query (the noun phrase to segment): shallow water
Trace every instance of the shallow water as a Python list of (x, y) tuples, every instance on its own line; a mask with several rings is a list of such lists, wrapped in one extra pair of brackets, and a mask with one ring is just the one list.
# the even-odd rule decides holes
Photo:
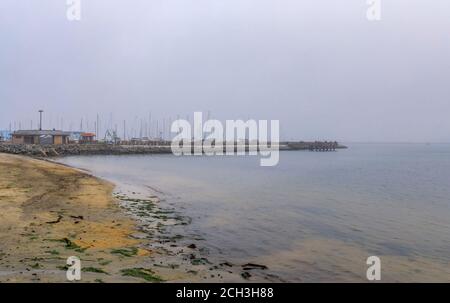
[(157, 194), (192, 219), (192, 224), (182, 227), (185, 235), (204, 238), (200, 245), (207, 248), (211, 258), (241, 264), (249, 262), (268, 265), (268, 273), (286, 281), (366, 281), (366, 258), (374, 254), (382, 259), (382, 281), (450, 281), (450, 144), (350, 144), (349, 149), (336, 152), (315, 152), (291, 151), (281, 152), (279, 165), (275, 167), (260, 167), (258, 157), (188, 157), (176, 157), (171, 155), (95, 156), (66, 157), (58, 161), (91, 171), (96, 175), (125, 186), (139, 187)]

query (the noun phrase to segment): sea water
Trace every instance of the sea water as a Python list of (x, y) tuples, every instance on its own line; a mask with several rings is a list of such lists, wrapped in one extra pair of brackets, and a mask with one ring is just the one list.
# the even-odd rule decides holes
[(149, 155), (111, 156), (76, 156), (59, 159), (63, 163), (89, 170), (96, 175), (121, 185), (139, 187), (157, 195), (184, 215), (191, 218), (191, 224), (180, 227), (179, 231), (200, 241), (199, 245), (207, 250), (211, 258), (236, 264), (252, 263), (263, 264), (268, 267), (267, 272), (283, 281), (301, 282), (348, 281), (366, 281), (367, 261), (368, 256), (378, 256), (381, 261), (382, 281), (450, 281), (450, 144), (347, 144), (350, 148), (333, 152), (281, 151), (279, 164), (274, 167), (260, 167), (258, 157), (244, 156), (195, 156)]

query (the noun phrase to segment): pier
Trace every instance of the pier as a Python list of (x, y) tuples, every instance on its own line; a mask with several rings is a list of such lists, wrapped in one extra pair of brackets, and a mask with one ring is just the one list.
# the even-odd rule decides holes
[(287, 150), (307, 150), (317, 152), (328, 152), (335, 151), (338, 149), (344, 149), (347, 147), (343, 145), (342, 145), (335, 141), (323, 141), (305, 142), (301, 141), (299, 142), (280, 142), (280, 146), (287, 146)]
[[(119, 142), (115, 144), (96, 143), (84, 144), (14, 144), (10, 142), (4, 142), (0, 143), (0, 152), (6, 153), (27, 155), (41, 157), (51, 157), (73, 155), (120, 155), (143, 154), (167, 154), (172, 153), (170, 141), (152, 141), (140, 142), (137, 141), (133, 142)], [(306, 151), (329, 152), (346, 147), (335, 142), (319, 141), (314, 142), (280, 142), (278, 147), (280, 151)], [(235, 143), (235, 151), (240, 150), (248, 152), (250, 147), (255, 147), (259, 150), (265, 149), (263, 146)]]

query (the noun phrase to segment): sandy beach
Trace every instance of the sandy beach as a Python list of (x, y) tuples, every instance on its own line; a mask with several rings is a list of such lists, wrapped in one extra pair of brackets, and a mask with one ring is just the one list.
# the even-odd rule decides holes
[(126, 281), (131, 279), (119, 274), (121, 270), (134, 267), (138, 263), (141, 256), (150, 255), (150, 251), (138, 248), (134, 258), (125, 258), (120, 254), (114, 254), (110, 251), (139, 247), (139, 241), (130, 237), (135, 231), (134, 222), (123, 215), (111, 195), (113, 185), (74, 169), (44, 161), (18, 156), (0, 154), (0, 203), (2, 210), (0, 214), (0, 281), (5, 282), (37, 281), (48, 282), (61, 282), (66, 281), (65, 269), (67, 256), (80, 256), (84, 270), (83, 281)]
[[(149, 199), (113, 195), (114, 185), (108, 182), (95, 177), (84, 171), (48, 161), (21, 156), (0, 154), (0, 206), (2, 210), (0, 214), (0, 282), (67, 282), (66, 273), (66, 261), (69, 256), (78, 256), (82, 261), (82, 282), (153, 282), (176, 281), (235, 281), (243, 279), (238, 273), (223, 269), (195, 257), (197, 248), (190, 245), (177, 243), (177, 237), (161, 242), (154, 249), (150, 247), (155, 240), (151, 234), (145, 233), (137, 220), (128, 214), (125, 208), (120, 206), (119, 199), (133, 205), (138, 204), (150, 210), (148, 214), (160, 214), (157, 196)], [(176, 224), (165, 218), (160, 219), (150, 218), (155, 224), (154, 231), (162, 232), (165, 224)]]

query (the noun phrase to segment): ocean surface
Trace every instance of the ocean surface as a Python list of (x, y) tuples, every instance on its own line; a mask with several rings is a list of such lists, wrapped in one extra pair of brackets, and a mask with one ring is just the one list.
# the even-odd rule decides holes
[(124, 187), (139, 188), (157, 195), (184, 215), (192, 219), (191, 224), (182, 227), (181, 233), (198, 240), (198, 245), (206, 249), (211, 259), (239, 264), (250, 262), (268, 266), (267, 273), (285, 281), (299, 282), (352, 281), (366, 281), (367, 260), (368, 256), (378, 256), (381, 261), (381, 279), (386, 282), (399, 281), (405, 282), (450, 281), (450, 144), (347, 144), (349, 149), (333, 152), (281, 151), (278, 167), (259, 167), (259, 158), (254, 156), (189, 156), (177, 157), (170, 155), (96, 156), (81, 156), (62, 158), (57, 161), (84, 169)]

